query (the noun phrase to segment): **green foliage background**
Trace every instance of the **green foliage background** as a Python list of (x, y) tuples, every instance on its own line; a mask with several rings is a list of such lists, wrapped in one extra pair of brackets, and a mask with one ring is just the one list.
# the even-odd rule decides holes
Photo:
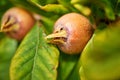
[[(25, 37), (21, 42), (19, 42), (15, 40), (10, 38), (3, 33), (0, 33), (0, 80), (119, 80), (120, 78), (120, 37), (119, 39), (120, 31), (120, 0), (1, 0), (0, 3), (0, 21), (5, 11), (12, 7), (16, 6), (17, 7), (21, 7), (26, 9), (41, 16), (41, 20), (37, 21), (33, 28)], [(95, 30), (95, 31), (91, 39), (88, 43), (84, 49), (80, 54), (81, 55), (69, 55), (65, 54), (61, 51), (54, 45), (50, 44), (47, 44), (44, 38), (47, 35), (52, 32), (55, 21), (61, 16), (65, 14), (71, 12), (76, 12), (81, 14), (87, 17), (91, 22)], [(38, 24), (39, 21), (42, 24), (41, 27)]]

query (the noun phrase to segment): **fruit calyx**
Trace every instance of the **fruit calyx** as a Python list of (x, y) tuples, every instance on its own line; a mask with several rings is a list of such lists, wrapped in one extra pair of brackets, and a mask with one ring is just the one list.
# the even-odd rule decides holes
[(12, 16), (7, 16), (3, 21), (1, 28), (1, 32), (5, 32), (16, 31), (19, 29), (19, 25), (16, 19)]
[(64, 44), (67, 40), (67, 31), (63, 29), (60, 29), (60, 31), (57, 31), (45, 37), (45, 39), (46, 39), (48, 43), (57, 44)]

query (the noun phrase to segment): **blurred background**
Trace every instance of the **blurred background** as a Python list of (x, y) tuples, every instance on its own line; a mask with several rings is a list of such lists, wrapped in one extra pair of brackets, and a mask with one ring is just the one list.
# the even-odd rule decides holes
[[(60, 52), (59, 60), (58, 73), (57, 80), (120, 80), (120, 29), (120, 0), (0, 0), (0, 26), (2, 25), (1, 20), (3, 15), (6, 11), (12, 7), (21, 7), (26, 9), (32, 13), (41, 16), (37, 20), (41, 22), (41, 23), (44, 27), (47, 33), (48, 34), (52, 32), (55, 21), (61, 16), (67, 13), (74, 12), (80, 13), (81, 14), (85, 16), (89, 19), (95, 30), (94, 34), (92, 38), (87, 45), (81, 54), (82, 55), (67, 55), (62, 52)], [(9, 71), (11, 60), (15, 54), (17, 49), (22, 41), (20, 42), (14, 39), (8, 37), (4, 32), (0, 32), (0, 80), (10, 80), (10, 71)]]

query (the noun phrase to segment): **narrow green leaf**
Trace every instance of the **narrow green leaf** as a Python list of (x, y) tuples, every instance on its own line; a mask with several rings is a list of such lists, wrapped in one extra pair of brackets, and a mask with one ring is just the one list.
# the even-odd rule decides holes
[(52, 15), (52, 13), (46, 12), (40, 8), (34, 3), (30, 0), (9, 0), (16, 6), (22, 7), (32, 12), (33, 12), (37, 13), (43, 16), (50, 17), (48, 16)]
[(71, 0), (71, 4), (80, 4), (78, 3), (83, 4), (90, 2), (88, 1), (90, 0)]
[(42, 6), (46, 5), (47, 4), (51, 4), (56, 2), (58, 0), (29, 0), (36, 3), (37, 3)]
[(79, 70), (81, 66), (80, 56), (79, 59), (77, 59), (76, 63), (71, 73), (67, 79), (68, 80), (81, 80), (80, 77)]
[(89, 16), (91, 13), (91, 9), (86, 6), (85, 6), (78, 4), (74, 4), (74, 7), (77, 9), (83, 14), (87, 16)]
[(56, 47), (52, 46), (54, 45), (47, 44), (44, 38), (45, 34), (42, 27), (38, 27), (36, 24), (33, 28), (28, 34), (22, 42), (19, 47), (16, 53), (16, 54), (12, 60), (10, 71), (10, 74), (11, 80), (56, 80), (57, 76), (57, 70), (58, 64), (59, 52)]
[(66, 9), (68, 8), (66, 8), (62, 5), (58, 4), (48, 4), (44, 6), (41, 6), (41, 10), (42, 9), (48, 12), (51, 12), (59, 14), (64, 14), (70, 12)]
[(0, 39), (0, 80), (9, 80), (9, 68), (11, 60), (11, 59), (13, 56), (16, 50), (17, 46), (17, 41), (14, 40), (7, 37), (4, 37)]
[(58, 0), (59, 4), (61, 4), (62, 5), (70, 11), (79, 12), (71, 3), (71, 0)]
[(120, 19), (119, 21), (113, 24), (112, 24), (107, 28), (100, 32), (97, 32), (92, 38), (85, 48), (83, 52), (81, 57), (82, 65), (81, 69), (80, 70), (81, 78), (83, 78), (83, 80), (119, 80), (120, 78), (120, 37), (119, 39), (120, 31)]
[(47, 4), (46, 3), (46, 0), (29, 0), (32, 2), (37, 3), (42, 6), (43, 5)]

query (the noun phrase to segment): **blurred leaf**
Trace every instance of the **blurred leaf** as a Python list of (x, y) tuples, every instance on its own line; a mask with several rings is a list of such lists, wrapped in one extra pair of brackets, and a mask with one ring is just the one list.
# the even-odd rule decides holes
[(99, 7), (94, 6), (96, 5), (91, 5), (92, 15), (92, 16), (96, 17), (94, 18), (97, 19), (96, 21), (97, 22), (97, 20), (102, 19), (105, 19), (106, 18), (105, 15), (104, 11)]
[(70, 75), (74, 69), (75, 65), (76, 65), (79, 58), (79, 55), (68, 55), (64, 53), (61, 53), (60, 58), (60, 60), (58, 70), (58, 79), (56, 80), (69, 80)]
[(49, 34), (53, 32), (53, 28), (56, 20), (61, 16), (58, 15), (53, 15), (55, 16), (47, 17), (42, 16), (40, 20), (40, 22), (43, 26), (44, 24), (44, 27), (46, 31), (47, 34)]
[(120, 0), (118, 0), (117, 4), (116, 5), (115, 10), (116, 14), (120, 17)]
[[(12, 5), (9, 0), (1, 0), (0, 5), (1, 9), (0, 7), (1, 10), (3, 5), (5, 7), (10, 7)], [(9, 5), (8, 6), (8, 4), (9, 4)]]
[(112, 5), (109, 0), (90, 0), (91, 4), (92, 2), (93, 4), (94, 5), (99, 8), (99, 7), (103, 9), (105, 12), (107, 18), (111, 20), (115, 20), (115, 16), (114, 11), (112, 7)]
[(14, 40), (7, 37), (2, 37), (4, 38), (0, 39), (0, 62), (3, 61), (10, 60), (13, 55), (15, 51), (17, 46), (17, 42)]
[(71, 0), (71, 4), (84, 4), (89, 2), (89, 0)]
[(7, 37), (4, 37), (0, 39), (0, 80), (9, 80), (9, 68), (11, 60), (11, 59), (13, 56), (16, 50), (17, 46), (17, 42), (14, 40)]
[(42, 17), (41, 22), (44, 26), (48, 34), (52, 33), (54, 24), (55, 21), (52, 20), (45, 17)]
[(58, 64), (59, 52), (56, 47), (52, 46), (54, 45), (47, 44), (44, 38), (45, 34), (43, 30), (42, 26), (40, 27), (36, 25), (35, 25), (33, 29), (28, 34), (22, 42), (19, 47), (16, 53), (16, 54), (13, 59), (12, 62), (10, 70), (10, 74), (11, 80), (24, 80), (22, 79), (27, 80), (56, 80), (57, 76), (57, 70)]
[(112, 5), (112, 7), (114, 11), (117, 16), (120, 16), (120, 0), (110, 0), (110, 1)]
[(58, 0), (58, 2), (70, 11), (73, 12), (80, 12), (71, 4), (71, 0)]
[(91, 9), (85, 6), (78, 4), (74, 4), (74, 7), (80, 11), (83, 15), (88, 16), (91, 14)]
[[(98, 30), (102, 30), (106, 28), (108, 25), (103, 22), (102, 22), (98, 24), (97, 28)], [(96, 31), (97, 31), (97, 30), (96, 29)]]
[(120, 20), (118, 21), (113, 23), (108, 26), (109, 27), (105, 29), (100, 32), (98, 32), (95, 34), (94, 35), (87, 45), (82, 53), (81, 59), (82, 63), (82, 66), (80, 71), (81, 77), (82, 80), (119, 80), (120, 78), (120, 37), (119, 39), (120, 31)]
[(0, 62), (0, 80), (10, 80), (9, 73), (9, 71), (10, 61), (6, 61), (4, 62)]
[(29, 0), (35, 3), (37, 3), (42, 6), (47, 5), (45, 4), (50, 4), (55, 3), (58, 1), (56, 0)]
[(80, 58), (80, 56), (78, 60), (77, 58), (76, 65), (75, 64), (74, 68), (71, 73), (67, 79), (68, 80), (82, 80), (80, 79), (79, 70), (81, 66), (81, 61), (79, 60)]
[(48, 12), (51, 12), (59, 14), (64, 14), (69, 12), (63, 5), (57, 4), (48, 4), (44, 6), (40, 6), (42, 7), (40, 8)]
[(113, 11), (110, 7), (105, 7), (104, 9), (107, 17), (111, 20), (115, 20), (115, 15)]
[(15, 6), (19, 6), (24, 8), (32, 12), (34, 12), (39, 14), (43, 16), (50, 17), (48, 16), (52, 15), (52, 13), (46, 12), (38, 7), (37, 5), (30, 0), (10, 0)]
[(5, 37), (5, 34), (1, 32), (0, 33), (0, 42), (2, 39), (3, 38)]
[(1, 21), (2, 15), (4, 14), (6, 10), (13, 6), (11, 2), (8, 0), (0, 0), (0, 23)]

